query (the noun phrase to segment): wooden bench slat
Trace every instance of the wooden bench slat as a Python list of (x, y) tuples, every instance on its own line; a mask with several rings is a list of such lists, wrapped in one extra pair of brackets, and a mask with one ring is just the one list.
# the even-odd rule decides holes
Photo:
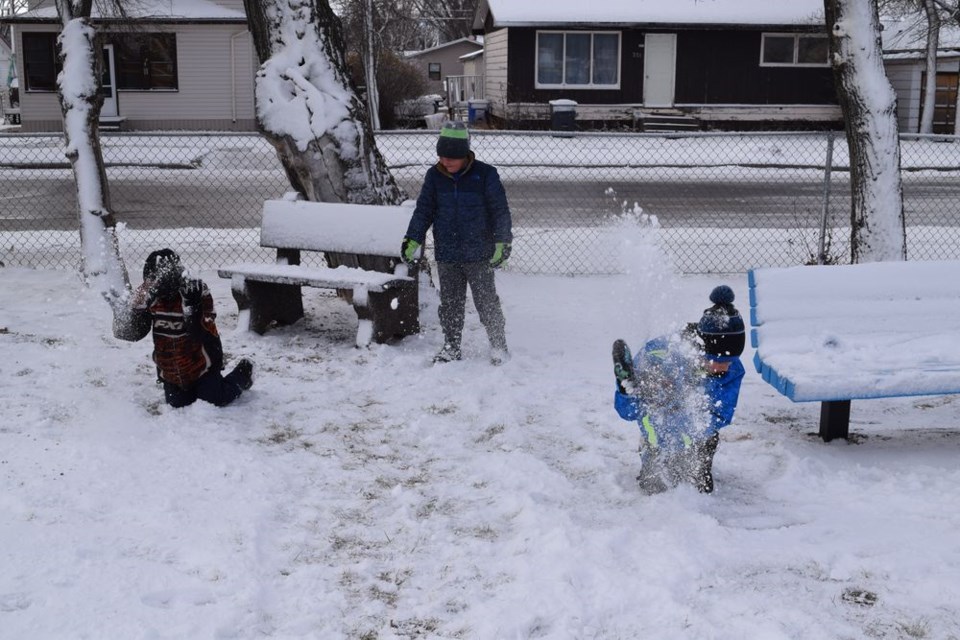
[(413, 211), (406, 207), (272, 200), (264, 203), (261, 230), (261, 246), (272, 248), (362, 254), (399, 258), (401, 244)]
[(383, 291), (412, 281), (412, 278), (388, 273), (375, 272), (362, 269), (342, 266), (336, 268), (310, 267), (299, 265), (271, 265), (244, 263), (224, 267), (218, 270), (218, 275), (223, 278), (232, 278), (238, 276), (258, 281), (285, 284), (326, 288), (349, 289), (360, 286), (370, 291)]

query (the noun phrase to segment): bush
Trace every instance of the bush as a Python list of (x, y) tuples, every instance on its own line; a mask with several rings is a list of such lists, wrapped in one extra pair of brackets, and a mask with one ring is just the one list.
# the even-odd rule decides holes
[[(386, 129), (396, 128), (397, 124), (396, 108), (398, 104), (422, 95), (426, 89), (426, 79), (418, 68), (388, 51), (378, 52), (377, 72), (379, 95), (379, 112), (381, 128)], [(348, 71), (356, 86), (360, 87), (366, 84), (362, 61), (357, 53), (352, 53), (348, 55)]]

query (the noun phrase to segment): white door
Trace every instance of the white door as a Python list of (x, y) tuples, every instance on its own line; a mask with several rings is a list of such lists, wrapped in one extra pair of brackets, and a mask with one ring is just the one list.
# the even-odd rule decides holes
[(104, 68), (101, 80), (101, 93), (103, 97), (103, 103), (100, 116), (104, 117), (118, 117), (118, 105), (116, 87), (116, 77), (113, 45), (108, 44), (103, 46), (103, 54)]
[(668, 107), (674, 104), (676, 53), (676, 34), (646, 34), (644, 49), (644, 83), (643, 90), (644, 106), (651, 107)]

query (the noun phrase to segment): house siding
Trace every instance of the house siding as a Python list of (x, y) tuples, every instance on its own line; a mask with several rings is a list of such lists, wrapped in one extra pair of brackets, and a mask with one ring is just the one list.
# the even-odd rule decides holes
[(634, 57), (634, 52), (642, 51), (643, 35), (640, 31), (596, 28), (587, 31), (621, 31), (620, 88), (608, 90), (560, 89), (536, 89), (536, 35), (538, 28), (510, 28), (509, 47), (514, 63), (508, 67), (508, 101), (518, 103), (543, 103), (556, 99), (571, 99), (581, 103), (591, 104), (642, 103), (643, 56)]
[(508, 28), (486, 33), (484, 41), (485, 96), (490, 102), (489, 107), (491, 114), (503, 117), (507, 102), (509, 34)]
[[(131, 128), (139, 128), (152, 121), (183, 122), (184, 128), (205, 128), (203, 122), (218, 123), (232, 122), (234, 115), (234, 92), (236, 92), (236, 116), (238, 120), (252, 121), (254, 116), (253, 103), (253, 81), (254, 73), (252, 41), (241, 25), (185, 25), (177, 28), (178, 92), (120, 91), (118, 95), (120, 104), (120, 115), (130, 120)], [(231, 38), (233, 38), (233, 64), (231, 67)], [(231, 80), (231, 68), (235, 79)]]
[[(831, 68), (827, 67), (761, 67), (759, 63), (762, 30), (621, 30), (621, 60), (620, 88), (615, 90), (537, 89), (535, 83), (536, 28), (511, 28), (509, 35), (509, 47), (514, 63), (508, 67), (508, 101), (518, 103), (544, 103), (554, 99), (565, 98), (588, 104), (643, 104), (643, 76), (644, 38), (646, 33), (675, 33), (677, 37), (677, 52), (675, 104), (821, 105), (836, 105), (837, 101)], [(597, 27), (589, 31), (610, 30)]]
[(921, 82), (923, 64), (912, 60), (905, 60), (886, 64), (886, 74), (897, 97), (898, 126), (901, 133), (915, 132), (919, 130)]
[[(459, 58), (465, 54), (477, 52), (481, 47), (479, 45), (466, 42), (462, 42), (419, 54), (409, 56), (408, 61), (417, 67), (427, 81), (427, 89), (429, 93), (445, 94), (443, 77), (464, 75), (463, 70), (463, 63)], [(429, 63), (441, 63), (441, 81), (429, 80)]]
[[(178, 91), (118, 91), (119, 112), (127, 129), (255, 130), (253, 80), (256, 67), (251, 38), (243, 25), (150, 25), (149, 30), (176, 33), (177, 43)], [(56, 92), (21, 92), (22, 127), (24, 131), (59, 131), (62, 127), (60, 108)], [(20, 39), (25, 28), (31, 32), (57, 32), (56, 25), (25, 25), (16, 30)], [(234, 80), (231, 83), (231, 40), (233, 40)], [(19, 72), (22, 78), (22, 60)]]
[(211, 0), (216, 4), (225, 8), (237, 11), (245, 15), (245, 9), (243, 0)]
[(718, 30), (714, 31), (677, 31), (676, 104), (829, 105), (838, 104), (831, 67), (760, 67), (761, 38), (763, 31), (731, 31)]

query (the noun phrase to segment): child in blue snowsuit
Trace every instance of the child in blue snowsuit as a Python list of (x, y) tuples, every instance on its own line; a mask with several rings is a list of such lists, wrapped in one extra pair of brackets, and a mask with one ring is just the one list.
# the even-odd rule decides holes
[(719, 441), (719, 430), (731, 423), (737, 403), (744, 369), (739, 357), (745, 345), (745, 326), (739, 313), (733, 305), (734, 293), (728, 286), (720, 285), (709, 294), (713, 306), (705, 310), (701, 320), (678, 335), (660, 337), (647, 342), (634, 359), (624, 341), (616, 340), (612, 349), (617, 386), (614, 401), (615, 408), (622, 419), (639, 423), (641, 434), (641, 473), (637, 479), (641, 489), (649, 493), (658, 493), (683, 481), (690, 481), (703, 493), (713, 492), (712, 463)]

